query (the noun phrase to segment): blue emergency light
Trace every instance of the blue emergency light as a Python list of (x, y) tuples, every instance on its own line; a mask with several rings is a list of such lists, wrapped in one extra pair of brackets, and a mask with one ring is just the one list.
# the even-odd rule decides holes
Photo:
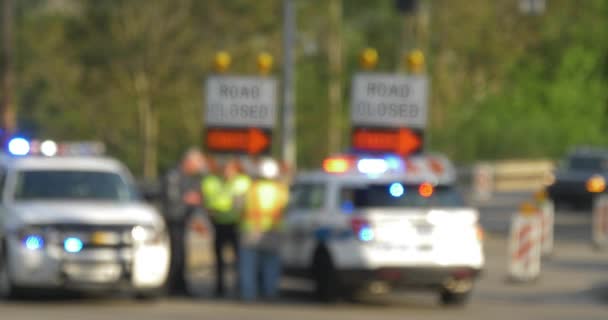
[(17, 156), (22, 156), (27, 155), (30, 151), (30, 145), (29, 141), (21, 137), (15, 137), (10, 140), (8, 144), (8, 150), (10, 154)]
[(398, 171), (403, 169), (403, 160), (401, 157), (393, 155), (388, 155), (384, 157), (384, 159), (389, 169), (392, 170)]

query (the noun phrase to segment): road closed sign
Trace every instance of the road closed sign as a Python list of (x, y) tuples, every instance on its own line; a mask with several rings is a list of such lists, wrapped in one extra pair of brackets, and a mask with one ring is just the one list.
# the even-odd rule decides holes
[(206, 84), (206, 94), (205, 125), (215, 127), (252, 127), (268, 129), (274, 128), (276, 116), (276, 82), (273, 78), (263, 77), (229, 76), (214, 76), (208, 78)]
[(358, 74), (353, 77), (351, 104), (351, 120), (354, 127), (404, 127), (418, 129), (425, 129), (427, 122), (427, 90), (428, 84), (425, 76), (411, 76), (392, 74)]

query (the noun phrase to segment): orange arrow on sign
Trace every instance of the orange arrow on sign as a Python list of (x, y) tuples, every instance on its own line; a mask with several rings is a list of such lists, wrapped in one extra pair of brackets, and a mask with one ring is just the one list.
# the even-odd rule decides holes
[(409, 129), (403, 128), (402, 129), (389, 131), (385, 130), (375, 130), (371, 129), (365, 130), (356, 130), (353, 137), (353, 144), (354, 148), (364, 150), (380, 152), (394, 152), (403, 155), (409, 154), (421, 148), (422, 142), (420, 137)]
[(248, 129), (209, 129), (206, 137), (207, 147), (212, 150), (223, 152), (245, 152), (251, 154), (257, 154), (262, 152), (269, 146), (270, 140), (268, 136), (261, 130), (256, 128), (250, 128)]

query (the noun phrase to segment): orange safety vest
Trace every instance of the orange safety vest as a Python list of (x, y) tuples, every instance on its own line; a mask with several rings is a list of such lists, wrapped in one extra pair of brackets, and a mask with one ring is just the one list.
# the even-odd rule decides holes
[(283, 213), (288, 201), (288, 186), (282, 182), (269, 180), (259, 180), (252, 183), (247, 195), (244, 215), (241, 221), (241, 229), (246, 232), (249, 231), (255, 231), (264, 232), (280, 228)]

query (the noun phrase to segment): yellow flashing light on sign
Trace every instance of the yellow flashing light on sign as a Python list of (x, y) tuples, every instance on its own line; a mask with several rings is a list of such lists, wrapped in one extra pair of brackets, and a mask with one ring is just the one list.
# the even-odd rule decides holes
[(231, 64), (231, 57), (229, 53), (225, 51), (221, 51), (216, 53), (214, 60), (214, 67), (215, 71), (219, 73), (223, 73), (227, 71), (229, 68)]
[(420, 73), (424, 71), (425, 62), (425, 58), (424, 54), (421, 50), (417, 49), (415, 49), (407, 54), (405, 58), (406, 58), (406, 62), (408, 69), (410, 72), (415, 74)]
[(265, 52), (262, 53), (260, 53), (257, 57), (257, 66), (260, 73), (264, 75), (269, 73), (271, 70), (273, 66), (273, 56)]
[(360, 58), (360, 61), (361, 67), (367, 70), (370, 70), (375, 68), (378, 62), (378, 53), (376, 49), (372, 48), (367, 48), (362, 51)]

